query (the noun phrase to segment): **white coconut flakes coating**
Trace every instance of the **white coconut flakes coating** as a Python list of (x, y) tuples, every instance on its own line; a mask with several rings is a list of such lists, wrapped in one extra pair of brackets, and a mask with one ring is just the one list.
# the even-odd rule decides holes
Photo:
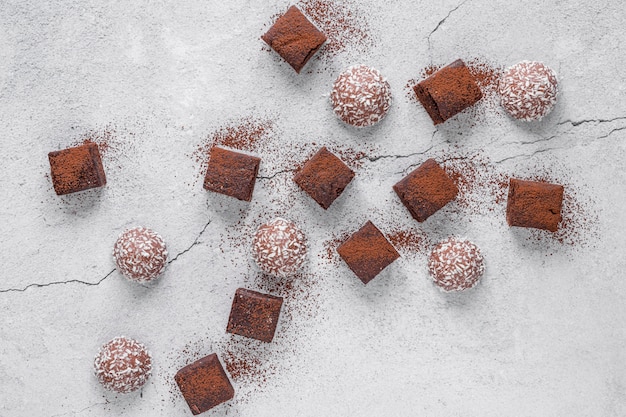
[(338, 76), (335, 82), (330, 96), (334, 111), (341, 120), (350, 125), (358, 127), (365, 127), (373, 125), (381, 121), (386, 115), (391, 106), (392, 98), (390, 85), (378, 70), (364, 65), (356, 65), (350, 67)]
[(293, 222), (281, 218), (277, 218), (269, 222), (260, 226), (255, 235), (253, 242), (253, 258), (260, 269), (264, 272), (271, 275), (279, 277), (284, 277), (292, 275), (298, 272), (303, 265), (307, 257), (307, 240), (304, 234)]
[(163, 238), (157, 233), (145, 227), (136, 227), (124, 231), (118, 238), (114, 246), (113, 254), (118, 270), (128, 279), (140, 282), (150, 281), (156, 278), (162, 273), (166, 266), (168, 253)]
[(484, 259), (478, 247), (469, 240), (450, 237), (437, 244), (433, 249), (429, 258), (428, 265), (430, 274), (435, 284), (445, 291), (460, 291), (472, 288), (477, 284), (484, 271)]
[(113, 339), (103, 346), (100, 349), (94, 360), (94, 369), (96, 377), (99, 381), (106, 389), (121, 393), (126, 393), (134, 391), (138, 389), (145, 384), (151, 374), (152, 366), (152, 358), (150, 353), (144, 345), (132, 339), (121, 336)]
[(513, 117), (520, 120), (529, 121), (539, 120), (551, 112), (557, 102), (558, 84), (556, 73), (550, 68), (540, 62), (532, 61), (522, 61), (506, 70), (499, 84), (498, 90), (502, 107)]

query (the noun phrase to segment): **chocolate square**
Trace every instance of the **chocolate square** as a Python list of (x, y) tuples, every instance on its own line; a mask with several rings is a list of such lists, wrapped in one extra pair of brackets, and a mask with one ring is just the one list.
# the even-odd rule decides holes
[(355, 233), (337, 248), (337, 251), (350, 268), (365, 285), (376, 277), (381, 271), (393, 262), (400, 256), (396, 250), (389, 242), (376, 226), (369, 220), (360, 230)]
[(447, 66), (442, 68), (423, 81), (414, 86), (414, 91), (417, 97), (433, 121), (435, 125), (442, 123), (467, 108), (473, 105), (482, 98), (482, 93), (475, 80), (462, 60), (458, 59)]
[(88, 143), (83, 145), (62, 150), (50, 152), (48, 156), (51, 169), (51, 176), (54, 189), (57, 195), (63, 195), (98, 187), (103, 187), (106, 183), (106, 178), (97, 144), (93, 143)]
[(323, 208), (327, 209), (341, 194), (354, 177), (354, 172), (342, 161), (325, 147), (322, 147), (304, 166), (294, 177), (294, 181)]
[(210, 152), (210, 157), (204, 182), (204, 189), (223, 194), (245, 201), (251, 201), (253, 191), (255, 184), (260, 162), (260, 158), (217, 147), (213, 147)]
[(289, 64), (298, 73), (323, 44), (327, 40), (326, 36), (313, 25), (296, 6), (291, 6), (274, 24), (261, 38)]
[(265, 342), (271, 342), (274, 336), (280, 313), (283, 301), (283, 298), (257, 292), (242, 288), (238, 288), (234, 297), (227, 327), (227, 332), (256, 339)]
[(527, 227), (548, 230), (554, 232), (558, 230), (558, 224), (562, 221), (561, 212), (564, 189), (562, 185), (531, 181), (527, 181), (511, 178), (510, 181), (506, 212), (507, 222), (511, 226)]
[(437, 211), (443, 207), (457, 196), (458, 192), (457, 186), (442, 168), (438, 165), (434, 159), (429, 159), (392, 187), (402, 202), (409, 211), (414, 219), (419, 222), (423, 222)]
[(181, 392), (192, 412), (195, 415), (202, 413), (220, 404), (233, 398), (234, 394), (234, 390), (216, 354), (211, 354), (179, 370), (176, 374), (174, 378)]

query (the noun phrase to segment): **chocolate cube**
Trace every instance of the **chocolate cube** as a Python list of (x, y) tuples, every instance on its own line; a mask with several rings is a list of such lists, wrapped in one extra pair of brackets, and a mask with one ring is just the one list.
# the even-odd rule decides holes
[(457, 196), (458, 192), (457, 186), (442, 168), (438, 165), (434, 159), (429, 159), (392, 187), (399, 197), (401, 201), (409, 211), (414, 219), (419, 222), (423, 222), (437, 211), (443, 207)]
[(467, 108), (473, 105), (482, 98), (482, 93), (475, 80), (462, 60), (458, 59), (447, 66), (442, 68), (423, 81), (414, 86), (414, 91), (417, 97), (433, 121), (435, 125), (442, 123)]
[(217, 147), (213, 147), (210, 152), (210, 157), (204, 182), (204, 189), (227, 195), (245, 201), (251, 201), (253, 191), (255, 184), (260, 162), (260, 158)]
[(291, 6), (261, 38), (289, 64), (298, 73), (323, 44), (327, 40), (326, 36), (313, 25), (296, 6)]
[(265, 342), (271, 342), (274, 336), (280, 313), (283, 301), (283, 298), (257, 292), (242, 288), (238, 288), (236, 292), (232, 305), (231, 311), (227, 327), (227, 332), (256, 339)]
[(396, 250), (389, 242), (376, 226), (369, 220), (360, 230), (355, 233), (337, 248), (337, 251), (350, 268), (365, 285), (376, 277), (380, 272), (394, 261), (400, 256)]
[(294, 181), (319, 204), (322, 208), (327, 209), (341, 194), (354, 177), (354, 172), (334, 154), (328, 151), (326, 147), (322, 147), (304, 166), (294, 177)]
[(50, 152), (48, 155), (51, 169), (51, 175), (54, 189), (57, 195), (62, 195), (104, 186), (106, 183), (106, 178), (97, 144), (93, 143), (87, 143), (80, 146), (69, 148), (63, 150)]
[(177, 384), (182, 394), (194, 415), (202, 413), (220, 404), (233, 398), (234, 394), (234, 390), (216, 354), (211, 354), (179, 370), (174, 377)]
[(562, 185), (531, 181), (527, 181), (511, 178), (510, 181), (506, 214), (508, 224), (512, 226), (527, 227), (548, 230), (554, 232), (558, 230), (558, 225), (562, 219), (561, 212), (564, 189)]

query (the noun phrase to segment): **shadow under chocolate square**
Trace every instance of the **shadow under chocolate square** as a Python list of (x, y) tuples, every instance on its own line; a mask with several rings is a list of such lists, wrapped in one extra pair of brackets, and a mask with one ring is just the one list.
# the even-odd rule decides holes
[(348, 266), (365, 285), (376, 277), (381, 271), (401, 256), (375, 225), (370, 220), (361, 228), (337, 248), (337, 251)]
[(415, 94), (433, 121), (435, 125), (442, 123), (479, 101), (482, 97), (482, 93), (474, 78), (462, 60), (459, 59), (439, 70), (413, 87)]
[(183, 396), (194, 415), (202, 413), (234, 397), (234, 390), (216, 354), (211, 354), (179, 370), (176, 374), (174, 378)]
[(242, 288), (238, 288), (234, 297), (227, 327), (227, 332), (256, 339), (265, 342), (271, 342), (274, 336), (283, 302), (283, 298), (257, 292)]
[(507, 222), (511, 226), (515, 226), (542, 229), (553, 232), (557, 231), (558, 226), (562, 219), (561, 212), (564, 191), (564, 187), (561, 185), (542, 182), (528, 181), (511, 178), (510, 181), (506, 213)]
[(327, 40), (326, 36), (313, 25), (296, 6), (291, 6), (274, 24), (261, 38), (289, 64), (298, 73), (323, 44)]
[(434, 159), (429, 159), (392, 187), (404, 205), (418, 222), (423, 222), (428, 218), (455, 198), (458, 193), (458, 188), (445, 171), (438, 165)]
[(103, 187), (106, 183), (106, 178), (97, 144), (93, 143), (89, 143), (76, 147), (68, 148), (63, 150), (50, 152), (48, 155), (51, 169), (51, 176), (54, 189), (57, 195), (63, 195), (98, 187)]
[(210, 152), (210, 156), (204, 181), (204, 189), (227, 195), (245, 201), (251, 201), (252, 196), (260, 163), (260, 158), (217, 147), (213, 147)]
[(313, 198), (322, 208), (327, 209), (341, 194), (354, 177), (354, 172), (342, 161), (325, 147), (322, 147), (303, 167), (294, 177), (294, 181), (298, 184), (298, 186)]

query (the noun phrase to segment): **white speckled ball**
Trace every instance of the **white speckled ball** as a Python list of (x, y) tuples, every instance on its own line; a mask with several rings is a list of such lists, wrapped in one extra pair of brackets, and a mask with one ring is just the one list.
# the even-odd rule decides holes
[(540, 62), (532, 61), (523, 61), (506, 69), (499, 84), (498, 89), (502, 106), (511, 116), (519, 120), (530, 121), (540, 120), (552, 111), (557, 101), (558, 87), (556, 73), (551, 69)]
[(480, 251), (476, 245), (469, 240), (449, 237), (436, 245), (430, 254), (428, 265), (431, 276), (435, 284), (445, 291), (460, 291), (472, 288), (477, 284), (484, 271), (484, 260)]
[(338, 76), (335, 82), (330, 96), (334, 111), (341, 120), (350, 125), (358, 127), (365, 127), (373, 125), (381, 121), (386, 115), (391, 105), (392, 97), (389, 84), (378, 70), (364, 65), (356, 65), (350, 67)]
[(122, 336), (117, 337), (110, 341), (102, 347), (96, 356), (94, 362), (95, 374), (99, 381), (106, 389), (121, 393), (126, 393), (134, 391), (138, 389), (145, 384), (151, 373), (152, 363), (151, 355), (143, 344), (131, 339)]
[(141, 282), (145, 282), (153, 280), (159, 276), (165, 268), (168, 254), (164, 241), (160, 235), (150, 229), (143, 227), (136, 227), (124, 231), (118, 238), (114, 245), (113, 254), (117, 268), (125, 277), (131, 280)]
[(260, 226), (255, 235), (253, 242), (253, 258), (260, 269), (264, 272), (271, 275), (279, 277), (284, 277), (295, 274), (300, 270), (306, 259), (307, 255), (307, 241), (304, 233), (292, 222), (281, 218), (277, 218), (269, 222)]

